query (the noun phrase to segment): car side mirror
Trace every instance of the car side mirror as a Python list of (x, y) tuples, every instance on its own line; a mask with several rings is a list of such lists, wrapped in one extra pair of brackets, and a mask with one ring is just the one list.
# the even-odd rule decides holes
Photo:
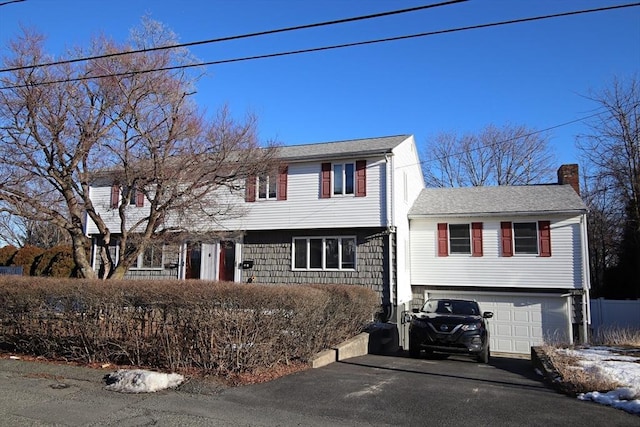
[(402, 319), (402, 323), (410, 323), (412, 319), (412, 314), (408, 312), (404, 312)]
[(493, 317), (493, 312), (484, 312), (482, 316), (484, 318), (488, 319)]

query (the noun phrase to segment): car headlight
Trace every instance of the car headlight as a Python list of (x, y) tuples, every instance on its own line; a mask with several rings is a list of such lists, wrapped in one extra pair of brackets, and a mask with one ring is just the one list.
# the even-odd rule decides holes
[(471, 331), (480, 330), (481, 328), (481, 323), (474, 323), (470, 324), (464, 324), (461, 329), (464, 331)]

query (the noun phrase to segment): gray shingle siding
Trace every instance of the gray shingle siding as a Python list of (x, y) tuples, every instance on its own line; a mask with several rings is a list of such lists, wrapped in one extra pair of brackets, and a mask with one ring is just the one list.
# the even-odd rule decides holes
[[(365, 286), (378, 292), (382, 297), (384, 292), (388, 293), (389, 276), (388, 271), (389, 261), (388, 236), (384, 229), (328, 229), (326, 230), (286, 230), (259, 232), (247, 232), (244, 238), (243, 249), (243, 261), (254, 260), (253, 268), (242, 271), (242, 281), (246, 282), (253, 275), (256, 283), (290, 284), (349, 284)], [(356, 271), (292, 271), (292, 238), (317, 236), (355, 236), (357, 244), (356, 255)]]

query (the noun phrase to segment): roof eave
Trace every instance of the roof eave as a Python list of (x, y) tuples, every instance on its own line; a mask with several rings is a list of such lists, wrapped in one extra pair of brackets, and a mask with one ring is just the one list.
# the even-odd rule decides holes
[(476, 212), (454, 213), (451, 212), (447, 213), (443, 212), (439, 213), (423, 214), (408, 214), (409, 219), (423, 219), (449, 217), (467, 218), (476, 217), (498, 217), (529, 216), (552, 215), (582, 215), (587, 213), (587, 209), (573, 209), (569, 210), (555, 210), (533, 211), (493, 212)]

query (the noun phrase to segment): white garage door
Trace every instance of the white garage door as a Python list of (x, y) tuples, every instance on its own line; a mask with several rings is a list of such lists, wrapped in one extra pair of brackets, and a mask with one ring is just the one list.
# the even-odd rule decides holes
[(568, 304), (566, 298), (558, 296), (546, 296), (515, 294), (483, 294), (468, 292), (429, 291), (428, 296), (432, 298), (450, 298), (473, 299), (478, 302), (482, 311), (490, 311), (494, 313), (493, 318), (489, 320), (490, 342), (491, 352), (530, 354), (530, 348), (550, 341), (558, 341), (567, 342), (571, 341), (571, 324)]

